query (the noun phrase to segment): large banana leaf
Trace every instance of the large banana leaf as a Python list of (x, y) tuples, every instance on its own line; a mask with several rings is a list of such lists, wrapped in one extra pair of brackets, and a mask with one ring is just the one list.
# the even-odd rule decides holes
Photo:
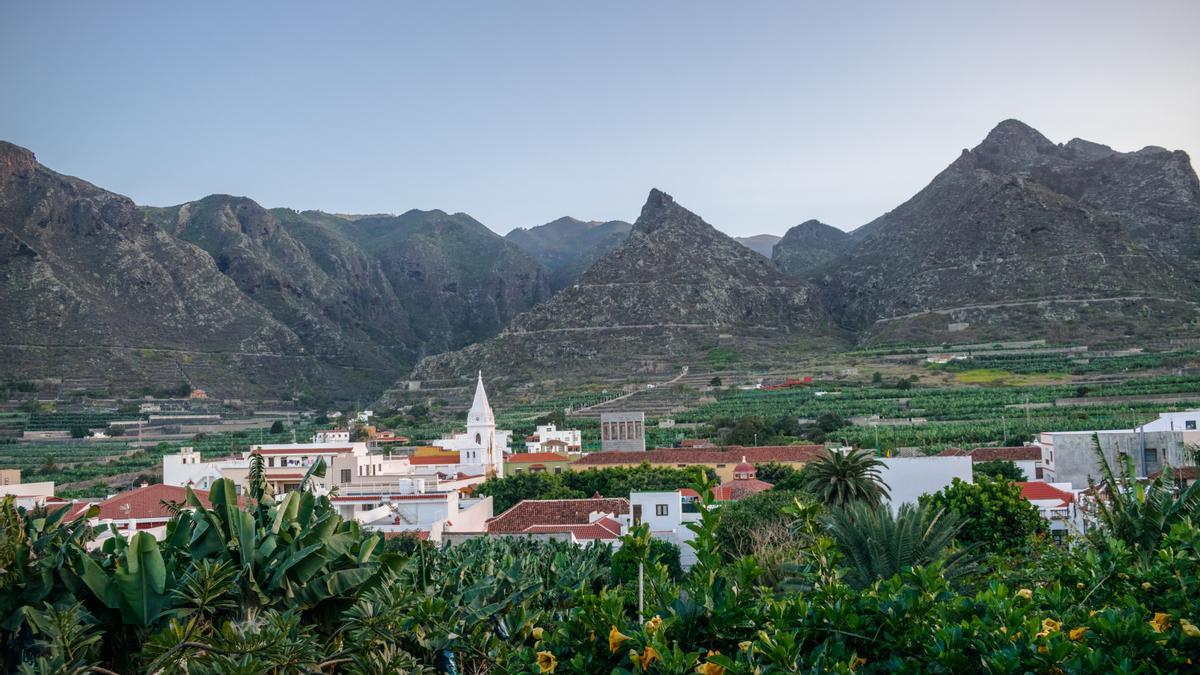
[(157, 542), (152, 536), (144, 532), (138, 532), (131, 539), (124, 558), (119, 564), (115, 574), (116, 584), (124, 601), (123, 613), (127, 622), (142, 626), (150, 625), (161, 613), (166, 604), (166, 567)]

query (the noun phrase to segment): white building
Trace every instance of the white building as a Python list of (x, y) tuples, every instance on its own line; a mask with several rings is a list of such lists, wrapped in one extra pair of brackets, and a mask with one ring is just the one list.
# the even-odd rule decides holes
[(525, 439), (527, 452), (533, 453), (542, 452), (581, 452), (581, 431), (575, 429), (559, 430), (552, 424), (537, 426), (535, 433)]
[(691, 543), (695, 535), (687, 526), (688, 523), (697, 522), (700, 518), (699, 510), (695, 507), (692, 499), (686, 499), (682, 490), (667, 492), (633, 492), (630, 496), (631, 514), (620, 518), (628, 526), (636, 526), (642, 523), (648, 524), (651, 536), (674, 544), (680, 548), (680, 566), (686, 570), (696, 563), (697, 557)]
[(459, 471), (471, 475), (485, 475), (492, 474), (503, 477), (504, 456), (509, 453), (509, 441), (512, 432), (508, 430), (496, 430), (494, 415), (486, 394), (480, 371), (472, 405), (468, 413), (466, 432), (433, 441), (432, 445), (459, 453)]
[(881, 472), (881, 479), (889, 486), (889, 506), (893, 512), (903, 503), (916, 503), (921, 495), (935, 493), (947, 487), (957, 478), (968, 483), (973, 483), (972, 459), (968, 456), (930, 456), (926, 457), (902, 457), (880, 458), (885, 465)]
[(332, 429), (330, 430), (320, 430), (315, 433), (312, 440), (313, 443), (350, 443), (350, 432), (346, 429)]

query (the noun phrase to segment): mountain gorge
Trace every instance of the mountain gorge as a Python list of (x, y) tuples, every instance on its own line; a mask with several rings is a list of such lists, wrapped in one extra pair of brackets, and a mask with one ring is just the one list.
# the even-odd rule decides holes
[(569, 217), (563, 217), (546, 224), (527, 229), (518, 227), (507, 234), (505, 239), (515, 244), (546, 267), (549, 272), (549, 282), (552, 290), (557, 291), (572, 283), (598, 259), (623, 242), (629, 235), (633, 225), (623, 221), (584, 221)]
[(698, 364), (718, 346), (756, 363), (775, 362), (806, 350), (852, 344), (962, 342), (1034, 337), (1087, 344), (1190, 338), (1200, 333), (1200, 183), (1186, 153), (1152, 147), (1129, 153), (1079, 139), (1057, 145), (1021, 122), (1007, 119), (903, 204), (850, 233), (810, 219), (781, 237), (729, 238), (658, 190), (652, 190), (636, 222), (561, 219), (501, 237), (467, 214), (414, 210), (398, 215), (346, 215), (263, 207), (249, 198), (217, 194), (172, 207), (138, 207), (129, 199), (39, 165), (31, 151), (0, 141), (0, 289), (5, 320), (0, 331), (0, 378), (61, 378), (82, 388), (109, 387), (118, 394), (188, 382), (223, 397), (357, 398), (374, 396), (400, 378), (454, 382), (482, 367), (512, 379), (580, 379), (665, 371), (686, 363)]
[(518, 315), (501, 335), (465, 350), (435, 356), (422, 361), (414, 375), (419, 379), (449, 379), (486, 366), (509, 375), (560, 371), (614, 374), (631, 373), (698, 356), (719, 345), (738, 342), (741, 349), (751, 350), (755, 344), (785, 345), (816, 334), (826, 336), (836, 332), (813, 286), (778, 271), (769, 260), (723, 234), (659, 190), (652, 190), (627, 240), (595, 261), (574, 283), (531, 311)]

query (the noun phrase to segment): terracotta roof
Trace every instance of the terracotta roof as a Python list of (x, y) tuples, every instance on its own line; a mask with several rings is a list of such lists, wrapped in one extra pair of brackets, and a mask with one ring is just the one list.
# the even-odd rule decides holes
[(691, 488), (682, 488), (677, 491), (684, 497), (689, 498), (699, 499), (700, 495), (697, 491)]
[[(1183, 480), (1192, 481), (1197, 480), (1200, 476), (1200, 468), (1193, 466), (1186, 466), (1184, 467), (1174, 467), (1172, 473), (1175, 481), (1179, 481)], [(1153, 479), (1159, 477), (1163, 471), (1152, 473), (1148, 478)]]
[(610, 540), (619, 538), (621, 528), (620, 523), (610, 517), (605, 516), (589, 524), (543, 525), (533, 525), (525, 529), (522, 533), (556, 533), (571, 532), (577, 540)]
[(665, 449), (640, 452), (605, 451), (588, 454), (576, 462), (577, 466), (593, 466), (623, 464), (639, 464), (643, 462), (651, 464), (736, 464), (741, 462), (743, 455), (749, 463), (784, 462), (808, 462), (819, 458), (825, 450), (823, 445), (797, 445), (793, 446), (772, 446), (754, 447), (732, 446), (709, 449)]
[(556, 439), (553, 439), (545, 441), (540, 444), (545, 447), (567, 447), (568, 443), (564, 441)]
[(487, 522), (487, 532), (492, 533), (520, 533), (533, 526), (588, 525), (590, 513), (599, 512), (620, 515), (629, 513), (629, 501), (623, 498), (592, 498), (588, 499), (524, 500)]
[(1018, 447), (984, 447), (976, 448), (969, 453), (974, 462), (991, 461), (999, 460), (1016, 461), (1041, 460), (1042, 456), (1040, 446), (1020, 446)]
[[(172, 485), (156, 484), (119, 493), (106, 500), (99, 502), (77, 502), (76, 507), (67, 515), (68, 519), (78, 518), (94, 503), (101, 508), (97, 517), (101, 519), (123, 520), (136, 519), (169, 519), (172, 514), (162, 505), (162, 501), (181, 503), (186, 502), (186, 488)], [(194, 490), (195, 494), (206, 508), (210, 506), (208, 490)]]
[(1063, 502), (1069, 503), (1074, 501), (1074, 495), (1070, 492), (1062, 490), (1042, 481), (1031, 481), (1029, 482), (1020, 482), (1016, 483), (1020, 488), (1022, 497), (1031, 500), (1048, 500), (1057, 499)]
[(739, 500), (772, 488), (773, 484), (753, 478), (747, 479), (736, 479), (720, 485), (714, 490), (714, 497), (720, 501)]
[(507, 457), (506, 461), (510, 463), (558, 462), (570, 461), (569, 457), (557, 453), (549, 452), (520, 452), (511, 454)]

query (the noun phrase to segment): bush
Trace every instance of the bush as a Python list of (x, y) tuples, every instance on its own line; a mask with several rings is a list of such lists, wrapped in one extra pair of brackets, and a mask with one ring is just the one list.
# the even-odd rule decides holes
[(1032, 535), (1047, 533), (1048, 527), (1037, 508), (1020, 495), (1020, 487), (1006, 480), (993, 480), (981, 475), (976, 483), (967, 483), (957, 478), (940, 492), (921, 496), (919, 502), (937, 509), (943, 508), (958, 514), (964, 522), (958, 537), (960, 541), (993, 550), (1007, 549), (1027, 544)]
[(981, 462), (974, 464), (973, 471), (975, 475), (981, 475), (986, 476), (995, 480), (1004, 480), (1016, 482), (1023, 482), (1031, 480), (1014, 462), (1007, 460), (993, 460), (991, 461)]
[(798, 499), (807, 500), (807, 496), (800, 492), (774, 488), (740, 500), (722, 505), (720, 509), (720, 522), (716, 531), (716, 538), (726, 559), (731, 560), (755, 553), (767, 547), (783, 544), (791, 539), (789, 526), (793, 518), (784, 510)]
[(285, 430), (284, 426), (283, 421), (279, 420), (275, 420), (272, 424), (269, 430), (269, 433), (274, 434), (282, 434)]
[(80, 425), (74, 425), (70, 427), (70, 434), (72, 438), (84, 438), (89, 435), (89, 431), (87, 427)]

